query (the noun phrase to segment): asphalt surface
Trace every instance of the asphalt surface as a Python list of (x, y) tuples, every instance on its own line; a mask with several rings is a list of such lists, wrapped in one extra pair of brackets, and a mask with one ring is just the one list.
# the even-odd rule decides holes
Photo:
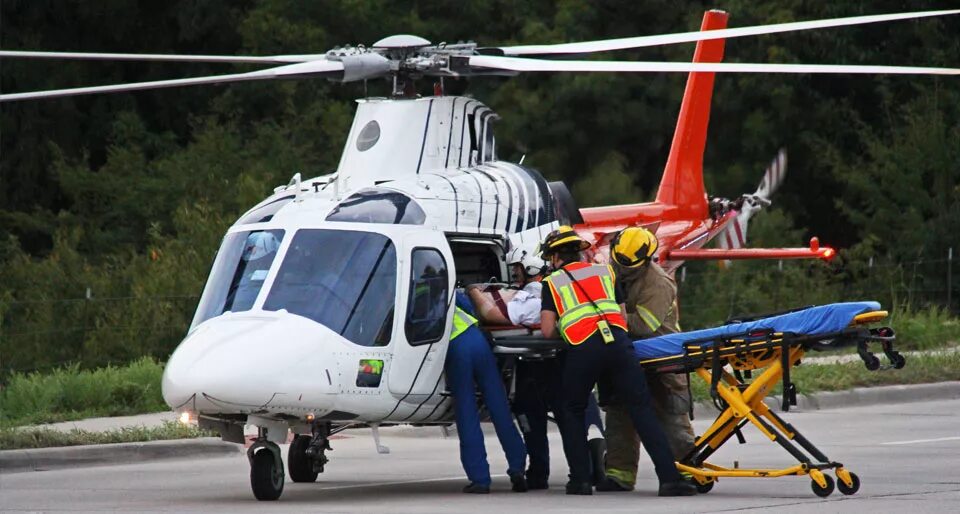
[[(788, 413), (785, 417), (832, 458), (840, 461), (861, 477), (862, 487), (856, 496), (843, 496), (836, 492), (826, 500), (814, 496), (807, 477), (786, 477), (774, 479), (722, 479), (710, 493), (690, 498), (656, 498), (656, 480), (644, 455), (637, 492), (596, 494), (591, 497), (573, 497), (562, 494), (566, 471), (557, 433), (551, 435), (555, 453), (551, 490), (512, 494), (503, 471), (506, 465), (493, 434), (486, 437), (495, 476), (493, 493), (488, 496), (464, 495), (458, 491), (466, 482), (459, 467), (457, 438), (443, 438), (437, 428), (382, 430), (382, 442), (392, 449), (389, 455), (377, 455), (372, 439), (359, 430), (334, 441), (327, 470), (315, 484), (294, 484), (288, 480), (282, 498), (276, 502), (257, 502), (249, 487), (249, 467), (245, 456), (191, 458), (144, 463), (4, 474), (0, 475), (0, 510), (7, 512), (29, 511), (242, 512), (537, 512), (625, 511), (664, 512), (717, 512), (773, 508), (780, 512), (930, 512), (960, 512), (960, 400), (939, 401)], [(712, 459), (716, 464), (767, 467), (792, 465), (790, 456), (749, 427), (746, 446), (730, 442)], [(699, 433), (708, 422), (704, 418), (694, 422)]]

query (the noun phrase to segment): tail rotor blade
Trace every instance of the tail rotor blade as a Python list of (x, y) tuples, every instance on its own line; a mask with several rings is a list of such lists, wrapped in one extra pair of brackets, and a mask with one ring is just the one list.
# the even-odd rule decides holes
[(778, 188), (783, 181), (785, 177), (787, 166), (787, 154), (785, 148), (781, 148), (777, 155), (767, 168), (755, 195), (768, 200)]

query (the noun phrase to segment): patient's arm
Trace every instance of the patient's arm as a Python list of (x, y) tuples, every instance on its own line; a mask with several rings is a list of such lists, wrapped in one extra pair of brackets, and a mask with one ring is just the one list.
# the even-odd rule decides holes
[[(476, 312), (481, 323), (487, 325), (511, 325), (512, 323), (496, 304), (493, 293), (482, 291), (488, 286), (485, 284), (474, 284), (467, 287), (467, 292), (468, 296), (476, 308)], [(510, 289), (500, 289), (499, 292), (503, 301), (507, 304), (517, 292)]]

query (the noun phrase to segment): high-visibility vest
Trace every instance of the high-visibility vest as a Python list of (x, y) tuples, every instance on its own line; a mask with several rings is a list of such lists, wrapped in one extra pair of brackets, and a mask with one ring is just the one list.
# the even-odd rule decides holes
[[(627, 324), (616, 301), (614, 284), (615, 274), (610, 266), (578, 262), (567, 265), (551, 274), (545, 281), (548, 285), (558, 312), (558, 328), (564, 340), (573, 345), (578, 345), (595, 333), (598, 329), (597, 323), (605, 319), (612, 326), (627, 330)], [(571, 275), (576, 281), (571, 280)]]
[(477, 319), (467, 313), (458, 307), (455, 307), (455, 310), (453, 320), (453, 328), (451, 332), (450, 339), (451, 341), (457, 337), (473, 325), (477, 323)]

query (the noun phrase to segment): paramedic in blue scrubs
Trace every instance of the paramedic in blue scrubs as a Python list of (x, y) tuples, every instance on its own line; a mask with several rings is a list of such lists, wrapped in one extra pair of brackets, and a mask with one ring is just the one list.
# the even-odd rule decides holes
[(472, 307), (464, 294), (458, 294), (445, 366), (447, 383), (454, 400), (456, 426), (460, 443), (461, 463), (471, 483), (463, 488), (463, 493), (486, 494), (490, 491), (491, 480), (475, 391), (479, 387), (500, 443), (504, 450), (508, 465), (508, 472), (514, 492), (527, 492), (527, 485), (524, 476), (526, 453), (523, 441), (511, 414), (504, 385), (501, 379), (494, 355), (487, 339), (477, 326), (477, 320), (470, 314)]

